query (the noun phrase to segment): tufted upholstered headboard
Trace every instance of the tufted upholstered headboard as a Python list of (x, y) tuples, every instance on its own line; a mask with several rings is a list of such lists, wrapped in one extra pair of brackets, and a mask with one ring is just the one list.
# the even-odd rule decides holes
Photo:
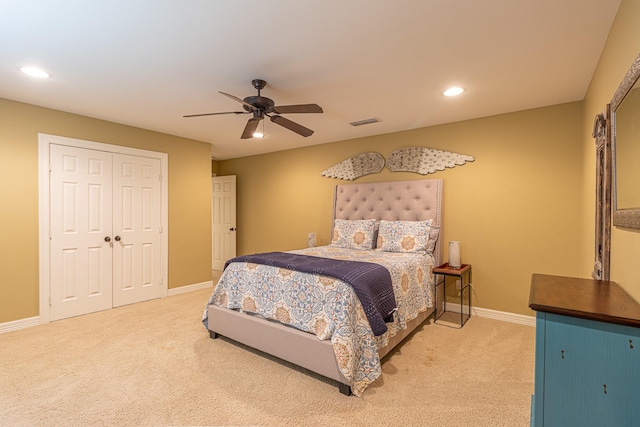
[[(405, 220), (413, 221), (433, 219), (433, 224), (440, 227), (442, 237), (442, 179), (428, 179), (422, 180), (336, 185), (334, 193), (334, 202), (333, 219), (358, 220), (364, 219)], [(442, 263), (442, 251), (441, 238), (439, 238), (434, 253), (437, 265)]]

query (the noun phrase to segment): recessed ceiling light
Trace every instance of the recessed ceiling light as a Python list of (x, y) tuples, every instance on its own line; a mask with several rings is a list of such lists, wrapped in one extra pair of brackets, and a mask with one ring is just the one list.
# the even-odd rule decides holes
[(459, 87), (451, 87), (444, 92), (444, 95), (450, 97), (459, 95), (464, 92), (464, 89)]
[(24, 73), (32, 77), (41, 78), (47, 78), (51, 76), (48, 73), (41, 69), (34, 67), (26, 66), (28, 67), (22, 67), (20, 70)]

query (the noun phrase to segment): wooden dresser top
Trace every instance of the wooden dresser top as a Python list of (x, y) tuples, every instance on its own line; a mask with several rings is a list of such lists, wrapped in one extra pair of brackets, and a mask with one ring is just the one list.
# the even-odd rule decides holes
[(640, 305), (623, 289), (616, 282), (537, 274), (533, 274), (531, 282), (529, 306), (533, 310), (629, 326), (640, 327)]

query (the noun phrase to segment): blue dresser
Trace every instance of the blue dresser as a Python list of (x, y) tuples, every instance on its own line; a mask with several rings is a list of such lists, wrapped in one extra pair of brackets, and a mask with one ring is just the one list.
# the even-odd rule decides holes
[(640, 305), (614, 282), (535, 274), (531, 283), (529, 306), (536, 311), (535, 385), (531, 408), (531, 426), (559, 427), (586, 426), (640, 426)]

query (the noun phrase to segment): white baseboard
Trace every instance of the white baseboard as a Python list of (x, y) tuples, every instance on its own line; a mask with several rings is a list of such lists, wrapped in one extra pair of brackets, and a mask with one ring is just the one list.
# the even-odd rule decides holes
[[(39, 316), (23, 319), (2, 323), (0, 323), (0, 334), (40, 325), (40, 320)], [(166, 296), (172, 296), (186, 293), (202, 289), (213, 287), (213, 280), (205, 282), (169, 289)]]
[(36, 326), (40, 324), (39, 315), (34, 317), (28, 318), (2, 323), (0, 323), (0, 334)]
[[(474, 307), (472, 305), (471, 311), (471, 315), (474, 316), (482, 317), (529, 326), (535, 327), (536, 323), (536, 318), (532, 316), (529, 316), (512, 313), (493, 310), (489, 309)], [(446, 311), (461, 313), (461, 308), (460, 304), (450, 303), (446, 303)], [(466, 305), (465, 306), (465, 312), (468, 312)]]
[(183, 286), (181, 287), (168, 289), (167, 296), (172, 296), (186, 293), (203, 289), (208, 288), (213, 288), (213, 281), (207, 281), (205, 282)]

